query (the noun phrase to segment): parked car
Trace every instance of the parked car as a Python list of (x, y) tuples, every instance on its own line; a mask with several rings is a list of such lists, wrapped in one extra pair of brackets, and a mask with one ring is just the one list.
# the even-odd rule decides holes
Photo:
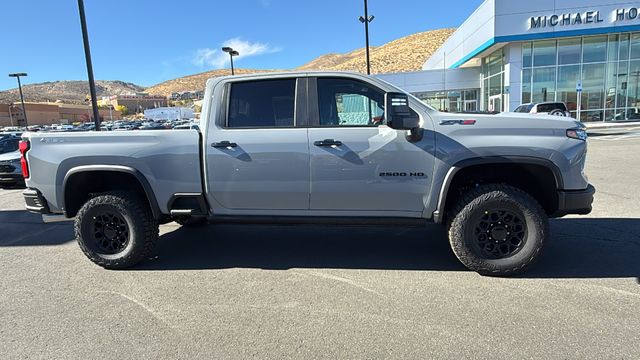
[(142, 130), (162, 130), (166, 129), (162, 124), (154, 123), (147, 123), (147, 124), (140, 127), (139, 129)]
[(514, 111), (518, 113), (541, 114), (545, 114), (558, 116), (571, 117), (571, 113), (568, 111), (567, 107), (564, 103), (560, 102), (544, 102), (542, 103), (531, 103), (523, 104), (517, 107)]
[(15, 186), (23, 186), (25, 182), (22, 172), (21, 165), (21, 158), (19, 148), (20, 137), (11, 136), (0, 137), (0, 187)]
[(173, 130), (187, 130), (191, 129), (199, 131), (201, 130), (197, 124), (181, 124), (183, 125), (178, 125), (173, 127)]
[(409, 225), (444, 224), (454, 253), (467, 268), (492, 276), (514, 275), (532, 267), (551, 238), (548, 218), (591, 212), (594, 191), (583, 171), (587, 152), (586, 131), (582, 123), (562, 117), (543, 116), (532, 122), (533, 115), (513, 113), (478, 115), (442, 113), (385, 81), (355, 73), (325, 72), (296, 72), (230, 76), (208, 79), (200, 124), (205, 132), (185, 131), (130, 132), (103, 134), (99, 132), (24, 134), (21, 146), (28, 189), (23, 192), (27, 209), (44, 215), (47, 220), (75, 219), (76, 238), (85, 256), (101, 267), (116, 269), (132, 266), (146, 259), (158, 240), (159, 224), (174, 220), (186, 226), (212, 222), (313, 223)]

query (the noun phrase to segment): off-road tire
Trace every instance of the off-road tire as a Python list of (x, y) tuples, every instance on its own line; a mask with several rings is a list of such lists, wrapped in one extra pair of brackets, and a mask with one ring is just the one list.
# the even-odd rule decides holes
[[(489, 184), (480, 186), (468, 191), (462, 195), (453, 208), (448, 226), (449, 239), (453, 251), (457, 257), (466, 267), (483, 275), (494, 276), (508, 276), (520, 274), (531, 268), (540, 257), (549, 235), (549, 223), (545, 212), (537, 201), (524, 191), (508, 185), (500, 184)], [(524, 242), (520, 249), (512, 255), (501, 258), (492, 258), (486, 255), (474, 242), (477, 238), (475, 234), (481, 233), (476, 226), (476, 219), (488, 213), (489, 209), (505, 209), (521, 216), (526, 226), (522, 233), (526, 236)]]
[[(133, 266), (144, 260), (152, 254), (155, 245), (159, 236), (159, 226), (152, 213), (147, 203), (134, 193), (126, 192), (107, 192), (92, 198), (84, 204), (77, 214), (74, 225), (76, 238), (81, 249), (92, 262), (106, 269), (121, 269)], [(122, 218), (128, 227), (128, 241), (122, 250), (114, 254), (102, 253), (96, 243), (93, 227), (94, 216), (105, 211), (116, 214)]]

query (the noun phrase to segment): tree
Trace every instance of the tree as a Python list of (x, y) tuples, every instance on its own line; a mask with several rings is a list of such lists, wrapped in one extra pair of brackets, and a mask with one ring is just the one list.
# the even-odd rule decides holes
[(115, 110), (120, 112), (122, 116), (128, 115), (128, 110), (126, 106), (122, 105), (116, 105), (114, 108)]

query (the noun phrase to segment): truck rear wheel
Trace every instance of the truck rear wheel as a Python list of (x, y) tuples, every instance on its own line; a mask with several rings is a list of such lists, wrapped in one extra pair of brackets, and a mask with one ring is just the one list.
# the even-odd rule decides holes
[(537, 201), (520, 189), (508, 185), (493, 184), (480, 186), (464, 194), (455, 206), (449, 226), (449, 239), (453, 252), (466, 267), (483, 275), (498, 276), (514, 275), (526, 271), (538, 260), (549, 233), (548, 219), (544, 211)]
[(120, 269), (130, 267), (137, 264), (150, 255), (159, 235), (159, 227), (146, 203), (134, 194), (126, 192), (112, 192), (99, 195), (86, 202), (78, 212), (75, 222), (75, 232), (77, 240), (81, 249), (90, 260), (100, 266), (109, 269)]

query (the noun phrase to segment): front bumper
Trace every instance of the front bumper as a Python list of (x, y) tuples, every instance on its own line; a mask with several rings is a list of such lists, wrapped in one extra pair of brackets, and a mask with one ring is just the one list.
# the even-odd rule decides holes
[(562, 190), (558, 191), (558, 209), (554, 216), (555, 217), (559, 217), (570, 214), (586, 215), (592, 211), (592, 204), (596, 190), (590, 183), (586, 190)]
[(25, 202), (26, 209), (31, 212), (41, 214), (48, 214), (50, 213), (46, 199), (42, 195), (38, 190), (29, 188), (23, 191), (23, 195)]

